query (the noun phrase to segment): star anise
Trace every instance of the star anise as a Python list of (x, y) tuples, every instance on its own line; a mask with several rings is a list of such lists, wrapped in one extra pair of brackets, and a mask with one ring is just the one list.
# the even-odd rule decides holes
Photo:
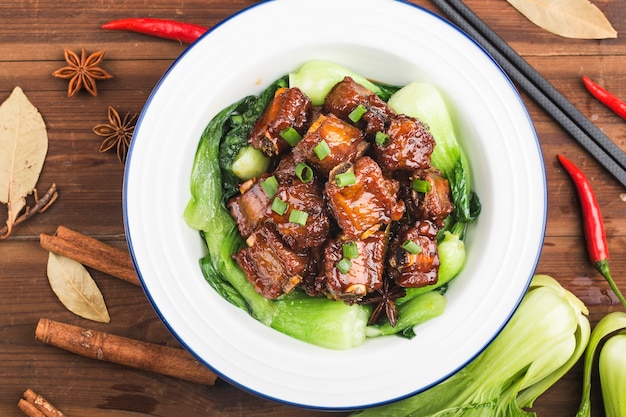
[(92, 130), (96, 134), (105, 138), (100, 145), (99, 152), (105, 152), (117, 146), (117, 154), (119, 161), (123, 163), (125, 161), (128, 149), (131, 141), (135, 126), (137, 114), (127, 113), (123, 120), (113, 107), (108, 106), (108, 117), (109, 123), (96, 125)]
[(364, 304), (376, 304), (376, 306), (372, 312), (369, 319), (368, 324), (375, 324), (378, 320), (383, 311), (384, 311), (391, 326), (395, 327), (398, 317), (397, 309), (395, 304), (395, 300), (406, 295), (406, 289), (391, 282), (393, 280), (386, 278), (383, 282), (382, 288), (377, 290), (377, 294), (373, 294), (365, 298), (362, 302)]
[(103, 59), (104, 51), (99, 51), (87, 56), (84, 48), (82, 48), (82, 53), (80, 58), (72, 51), (68, 49), (64, 50), (65, 59), (68, 65), (53, 72), (53, 76), (64, 79), (69, 79), (68, 92), (68, 97), (73, 96), (84, 87), (92, 96), (97, 96), (97, 92), (96, 81), (114, 78), (107, 72), (98, 66)]

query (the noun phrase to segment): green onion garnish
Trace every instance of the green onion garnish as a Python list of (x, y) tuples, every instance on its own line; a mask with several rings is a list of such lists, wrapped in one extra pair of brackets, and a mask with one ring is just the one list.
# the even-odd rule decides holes
[(390, 139), (388, 135), (383, 132), (379, 131), (377, 131), (375, 137), (375, 141), (378, 145), (383, 146), (385, 146), (389, 143)]
[(349, 113), (348, 117), (352, 122), (357, 123), (367, 111), (366, 107), (362, 104), (359, 104), (358, 106)]
[(342, 244), (342, 249), (343, 257), (346, 259), (353, 259), (358, 258), (359, 254), (358, 249), (356, 242), (351, 241), (346, 243)]
[(431, 189), (431, 185), (428, 181), (420, 179), (414, 179), (412, 182), (412, 189), (417, 192), (424, 193), (429, 193)]
[(322, 140), (321, 142), (316, 145), (313, 149), (315, 153), (319, 160), (322, 160), (328, 156), (331, 152), (329, 147), (326, 141)]
[(293, 209), (290, 213), (289, 218), (289, 222), (295, 223), (300, 225), (305, 227), (308, 216), (308, 213), (304, 211)]
[(341, 273), (346, 274), (350, 269), (352, 265), (351, 261), (345, 258), (342, 258), (336, 265), (337, 268)]
[(421, 252), (421, 246), (415, 242), (409, 239), (408, 238), (401, 246), (403, 249), (412, 254), (417, 254)]
[(278, 187), (278, 182), (275, 176), (270, 176), (262, 181), (261, 184), (260, 184), (266, 194), (269, 198), (273, 198), (275, 195), (277, 191)]
[(279, 198), (276, 198), (272, 201), (271, 210), (280, 215), (284, 215), (288, 208), (288, 204)]
[(335, 175), (335, 182), (337, 186), (342, 187), (352, 185), (356, 183), (356, 179), (355, 175), (353, 171), (347, 171), (342, 173), (338, 174)]
[(313, 177), (313, 171), (311, 167), (305, 163), (304, 162), (300, 162), (296, 165), (295, 170), (296, 176), (304, 183), (308, 183), (312, 181)]
[(290, 127), (286, 128), (279, 133), (280, 137), (286, 141), (289, 145), (293, 147), (294, 146), (300, 141), (302, 137), (301, 136), (294, 128), (290, 126)]

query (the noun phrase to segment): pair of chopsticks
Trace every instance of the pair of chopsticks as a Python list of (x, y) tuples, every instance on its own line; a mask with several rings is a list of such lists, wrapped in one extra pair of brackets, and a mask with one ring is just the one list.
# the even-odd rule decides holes
[(460, 0), (431, 0), (455, 24), (464, 31), (486, 50), (518, 86), (522, 89), (558, 123), (610, 173), (623, 185), (626, 186), (626, 153), (622, 150), (531, 66), (485, 23), (476, 15)]

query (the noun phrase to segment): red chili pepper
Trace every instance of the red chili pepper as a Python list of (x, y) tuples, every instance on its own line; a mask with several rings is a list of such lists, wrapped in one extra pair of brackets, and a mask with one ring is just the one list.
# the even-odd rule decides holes
[(583, 83), (587, 89), (593, 96), (610, 109), (614, 112), (621, 117), (626, 119), (626, 103), (587, 77), (583, 75), (582, 78)]
[(154, 36), (167, 39), (175, 40), (186, 43), (192, 43), (196, 40), (208, 30), (208, 28), (200, 25), (164, 19), (146, 18), (127, 18), (108, 22), (102, 25), (101, 28), (111, 30), (126, 30)]
[(572, 180), (576, 188), (578, 194), (583, 220), (583, 226), (587, 244), (587, 248), (590, 259), (594, 266), (605, 278), (613, 291), (625, 308), (626, 306), (626, 300), (617, 287), (610, 273), (608, 247), (602, 215), (594, 192), (588, 179), (582, 171), (575, 165), (562, 155), (557, 155), (558, 160), (568, 173)]

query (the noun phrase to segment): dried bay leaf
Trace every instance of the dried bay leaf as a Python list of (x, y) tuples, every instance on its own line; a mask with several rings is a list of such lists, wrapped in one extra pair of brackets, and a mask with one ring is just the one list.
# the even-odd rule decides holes
[(47, 274), (52, 289), (64, 306), (73, 313), (87, 319), (95, 321), (108, 323), (110, 319), (103, 297), (96, 283), (82, 264), (70, 258), (49, 252), (47, 268)]
[(26, 196), (32, 192), (36, 185), (48, 150), (48, 138), (45, 124), (41, 115), (36, 108), (27, 98), (20, 87), (15, 87), (12, 93), (0, 106), (0, 203), (7, 204), (8, 212), (6, 223), (7, 229), (6, 237), (11, 234), (12, 227), (16, 219), (26, 204)]
[(587, 0), (506, 0), (533, 23), (550, 32), (567, 38), (588, 39), (598, 39), (617, 38), (617, 33), (601, 10)]

